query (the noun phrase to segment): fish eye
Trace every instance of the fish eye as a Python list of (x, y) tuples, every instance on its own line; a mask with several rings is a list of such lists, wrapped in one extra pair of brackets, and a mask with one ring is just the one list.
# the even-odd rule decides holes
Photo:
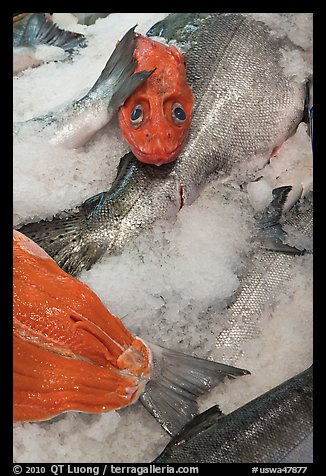
[(141, 123), (143, 119), (143, 109), (141, 105), (139, 104), (133, 108), (133, 109), (130, 115), (130, 121), (132, 125), (137, 125)]
[(183, 107), (180, 103), (175, 103), (172, 108), (172, 117), (175, 123), (178, 124), (183, 124), (186, 120), (187, 116), (185, 111)]

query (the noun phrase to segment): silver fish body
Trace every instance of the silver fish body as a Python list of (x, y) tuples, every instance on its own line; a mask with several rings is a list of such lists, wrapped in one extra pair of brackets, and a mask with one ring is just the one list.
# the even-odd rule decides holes
[(283, 143), (295, 130), (303, 115), (305, 85), (297, 83), (287, 77), (281, 64), (280, 42), (270, 35), (268, 28), (261, 23), (241, 15), (231, 14), (217, 15), (207, 19), (208, 26), (199, 30), (197, 44), (187, 54), (189, 69), (188, 76), (193, 88), (196, 100), (192, 125), (187, 146), (179, 158), (175, 168), (183, 187), (183, 198), (186, 204), (191, 203), (197, 196), (200, 189), (212, 173), (218, 172), (228, 173), (236, 163), (249, 161), (251, 157), (261, 154), (267, 161), (275, 147)]
[(246, 167), (252, 157), (261, 155), (263, 162), (267, 162), (273, 150), (295, 131), (303, 116), (305, 93), (305, 85), (297, 83), (286, 75), (281, 64), (280, 40), (271, 34), (267, 26), (241, 14), (215, 14), (201, 21), (192, 39), (194, 45), (187, 54), (188, 75), (194, 92), (195, 102), (191, 127), (185, 148), (175, 162), (159, 168), (139, 163), (130, 154), (125, 157), (120, 165), (117, 179), (110, 190), (88, 200), (73, 217), (74, 223), (67, 218), (27, 225), (20, 230), (41, 245), (66, 271), (75, 274), (90, 267), (104, 252), (113, 253), (119, 252), (124, 245), (159, 218), (174, 215), (182, 206), (191, 204), (208, 181), (217, 174), (229, 173), (234, 165), (240, 163)]
[(312, 462), (313, 399), (313, 372), (311, 367), (303, 372), (253, 400), (242, 407), (227, 415), (222, 415), (218, 407), (213, 407), (193, 419), (179, 434), (174, 437), (154, 463), (199, 463), (203, 462), (218, 463), (279, 463), (283, 462), (300, 463)]

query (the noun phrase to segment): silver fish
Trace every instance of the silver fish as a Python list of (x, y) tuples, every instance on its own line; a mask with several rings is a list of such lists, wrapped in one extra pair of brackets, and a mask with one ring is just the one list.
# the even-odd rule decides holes
[(159, 218), (174, 215), (185, 205), (190, 205), (197, 197), (207, 182), (218, 175), (229, 173), (236, 164), (245, 164), (246, 170), (249, 159), (259, 154), (265, 164), (274, 150), (294, 132), (303, 118), (305, 93), (305, 86), (286, 75), (281, 63), (282, 40), (273, 36), (267, 26), (241, 14), (213, 14), (202, 21), (192, 37), (194, 45), (187, 53), (188, 76), (193, 88), (195, 100), (192, 123), (185, 149), (174, 163), (159, 167), (139, 163), (131, 154), (127, 154), (120, 163), (117, 177), (110, 190), (90, 198), (80, 207), (64, 215), (59, 215), (50, 222), (43, 221), (23, 226), (21, 231), (33, 239), (51, 255), (63, 269), (72, 274), (77, 274), (84, 269), (88, 269), (105, 253), (117, 253), (132, 239)]
[(227, 415), (223, 415), (217, 405), (199, 415), (186, 425), (182, 431), (174, 437), (161, 454), (155, 459), (154, 463), (199, 463), (203, 462), (216, 463), (308, 463), (312, 461), (313, 401), (313, 366)]
[(66, 51), (70, 51), (79, 46), (85, 46), (86, 39), (84, 35), (59, 28), (52, 20), (51, 15), (46, 13), (29, 13), (20, 20), (14, 23), (13, 30), (13, 73), (16, 74), (30, 67), (34, 67), (42, 64), (43, 60), (37, 58), (35, 52), (35, 46), (43, 44), (50, 45), (59, 47)]

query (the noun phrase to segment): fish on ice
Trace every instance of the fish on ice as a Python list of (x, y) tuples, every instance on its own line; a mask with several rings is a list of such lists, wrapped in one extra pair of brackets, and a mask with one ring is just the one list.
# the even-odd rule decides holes
[(124, 137), (130, 146), (133, 153), (141, 162), (159, 166), (170, 162), (176, 159), (184, 146), (191, 122), (191, 115), (194, 100), (192, 90), (187, 81), (184, 57), (175, 46), (168, 46), (139, 34), (136, 39), (136, 46), (134, 54), (138, 64), (136, 71), (143, 69), (153, 71), (152, 75), (130, 96), (120, 108), (118, 114), (120, 127)]
[[(210, 315), (211, 320), (222, 322), (221, 330), (216, 337), (215, 345), (218, 350), (217, 357), (234, 364), (243, 353), (242, 348), (243, 342), (260, 337), (261, 329), (260, 324), (268, 307), (273, 314), (278, 300), (289, 294), (290, 284), (302, 270), (296, 256), (304, 254), (313, 254), (313, 192), (309, 192), (303, 199), (299, 200), (288, 212), (284, 213), (284, 199), (289, 187), (281, 187), (273, 190), (273, 200), (264, 210), (257, 214), (256, 218), (258, 227), (258, 243), (255, 244), (251, 262), (247, 266), (246, 272), (240, 277), (240, 283), (236, 294), (222, 316), (221, 313)], [(282, 213), (282, 218), (278, 215)], [(283, 229), (287, 230), (286, 234)]]
[(98, 131), (108, 123), (116, 113), (118, 109), (131, 94), (151, 75), (153, 71), (137, 70), (137, 60), (133, 57), (136, 44), (136, 35), (133, 27), (128, 31), (117, 45), (97, 80), (86, 95), (70, 104), (43, 116), (37, 117), (24, 122), (14, 123), (14, 134), (23, 140), (24, 136), (39, 134), (42, 141), (46, 141), (55, 146), (70, 149), (76, 149), (86, 144), (94, 135)]
[[(244, 462), (305, 463), (312, 462), (313, 419), (312, 366), (309, 369), (227, 415), (223, 415), (217, 404), (199, 415), (178, 434), (171, 441), (157, 458), (154, 463), (190, 462), (220, 462), (239, 463)], [(239, 358), (243, 359), (248, 351), (249, 343), (251, 348), (264, 339), (269, 340), (271, 336), (268, 332), (262, 337), (262, 322), (268, 313), (269, 319), (281, 310), (276, 306), (285, 296), (289, 296), (295, 278), (305, 270), (295, 254), (295, 249), (286, 245), (280, 246), (277, 253), (268, 249), (269, 232), (263, 248), (255, 247), (251, 262), (240, 280), (240, 284), (224, 312), (213, 310), (208, 311), (207, 319), (219, 322), (220, 331), (215, 338), (215, 349), (214, 358), (234, 365)], [(307, 252), (312, 252), (313, 227), (313, 196), (311, 192), (282, 217), (286, 228), (292, 237), (291, 243), (300, 248), (303, 243)], [(257, 218), (259, 226), (276, 227), (275, 221), (279, 222), (278, 214), (288, 191), (284, 186), (273, 191), (273, 202)], [(268, 375), (273, 372), (274, 360), (269, 363)], [(286, 327), (279, 332), (286, 334)], [(247, 350), (243, 343), (248, 343)], [(256, 377), (258, 372), (252, 372)], [(276, 236), (280, 235), (276, 229)]]
[(223, 414), (217, 405), (198, 415), (173, 437), (161, 454), (155, 459), (154, 463), (199, 463), (203, 462), (214, 463), (312, 463), (313, 423), (313, 366), (251, 401), (242, 407), (227, 415)]
[(195, 357), (147, 343), (131, 334), (124, 326), (119, 318), (111, 314), (92, 290), (86, 285), (64, 272), (38, 245), (18, 231), (14, 231), (13, 239), (14, 257), (14, 315), (13, 324), (14, 346), (14, 422), (47, 420), (68, 410), (98, 413), (121, 408), (133, 403), (140, 397), (141, 402), (169, 433), (173, 434), (198, 413), (196, 398), (229, 377), (241, 376), (250, 373), (246, 370)]
[(229, 174), (235, 166), (247, 174), (264, 166), (278, 147), (294, 133), (304, 116), (305, 102), (305, 81), (298, 80), (286, 71), (283, 64), (282, 48), (289, 43), (286, 38), (277, 38), (267, 25), (243, 14), (225, 14), (212, 14), (202, 20), (191, 36), (191, 47), (186, 54), (187, 74), (194, 96), (192, 123), (185, 146), (176, 161), (158, 166), (139, 162), (132, 153), (125, 154), (119, 165), (117, 176), (110, 189), (86, 200), (82, 205), (73, 210), (57, 215), (53, 220), (27, 224), (21, 227), (21, 231), (29, 236), (48, 252), (63, 269), (74, 275), (90, 268), (102, 255), (119, 253), (127, 243), (153, 224), (156, 219), (175, 216), (182, 207), (193, 203), (209, 180)]
[(30, 13), (17, 16), (16, 21), (14, 16), (13, 31), (13, 73), (16, 74), (30, 67), (37, 67), (45, 61), (37, 55), (36, 46), (41, 45), (56, 46), (67, 52), (71, 52), (75, 47), (85, 45), (86, 40), (84, 35), (70, 31), (64, 30), (58, 27), (53, 21), (51, 13)]

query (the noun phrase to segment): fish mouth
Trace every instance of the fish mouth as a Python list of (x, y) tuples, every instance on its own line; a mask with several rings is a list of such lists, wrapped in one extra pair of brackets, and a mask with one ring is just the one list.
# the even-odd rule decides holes
[(144, 152), (139, 149), (135, 147), (132, 147), (132, 151), (136, 158), (141, 162), (147, 164), (151, 164), (159, 166), (170, 163), (177, 159), (182, 147), (182, 144), (180, 144), (168, 154), (162, 154), (150, 153)]

